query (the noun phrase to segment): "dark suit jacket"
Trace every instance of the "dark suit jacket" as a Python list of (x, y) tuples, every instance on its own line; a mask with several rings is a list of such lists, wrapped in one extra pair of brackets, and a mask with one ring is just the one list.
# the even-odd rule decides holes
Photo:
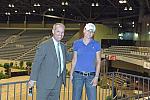
[[(53, 88), (55, 84), (57, 79), (58, 63), (57, 56), (54, 44), (52, 38), (50, 38), (50, 39), (40, 44), (36, 51), (35, 58), (33, 63), (32, 68), (30, 79), (31, 80), (35, 80), (36, 82), (37, 87), (48, 89), (53, 89)], [(65, 85), (66, 71), (66, 61), (70, 59), (71, 61), (71, 56), (69, 55), (65, 46), (62, 42), (61, 45), (63, 55), (64, 63), (63, 78), (63, 82)]]

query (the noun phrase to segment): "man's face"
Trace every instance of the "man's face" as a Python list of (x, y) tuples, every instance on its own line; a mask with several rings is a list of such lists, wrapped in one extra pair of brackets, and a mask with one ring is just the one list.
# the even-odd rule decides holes
[(55, 29), (52, 30), (54, 31), (52, 31), (54, 39), (59, 42), (64, 36), (64, 27), (60, 25), (57, 25)]

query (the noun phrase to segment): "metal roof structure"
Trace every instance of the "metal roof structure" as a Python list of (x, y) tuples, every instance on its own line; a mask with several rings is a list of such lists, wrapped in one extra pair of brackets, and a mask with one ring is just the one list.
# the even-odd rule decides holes
[(22, 22), (26, 21), (29, 23), (35, 23), (43, 21), (46, 23), (52, 23), (59, 22), (63, 19), (65, 23), (84, 23), (91, 22), (103, 24), (112, 27), (135, 27), (144, 20), (149, 21), (148, 24), (150, 21), (149, 15), (150, 11), (150, 0), (0, 0), (0, 22), (3, 23), (9, 21), (12, 23), (24, 23)]

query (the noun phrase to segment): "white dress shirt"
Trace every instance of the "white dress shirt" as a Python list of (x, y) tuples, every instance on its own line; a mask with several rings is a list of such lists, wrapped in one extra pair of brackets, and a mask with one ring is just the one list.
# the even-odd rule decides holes
[[(63, 55), (61, 45), (59, 45), (60, 56), (61, 60), (61, 74), (63, 72), (64, 64), (63, 59)], [(57, 48), (58, 42), (52, 37), (54, 44), (57, 55), (57, 59), (58, 57), (58, 53)]]

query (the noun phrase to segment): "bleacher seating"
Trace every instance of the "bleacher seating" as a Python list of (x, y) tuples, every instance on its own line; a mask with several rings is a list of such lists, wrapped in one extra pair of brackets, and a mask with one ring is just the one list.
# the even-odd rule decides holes
[(114, 54), (119, 56), (123, 56), (136, 59), (143, 60), (149, 60), (150, 56), (150, 47), (143, 47), (129, 46), (112, 46), (108, 48), (103, 50), (104, 55), (105, 54), (109, 54), (107, 55), (112, 54)]
[[(0, 30), (0, 37), (2, 38), (0, 42), (0, 59), (15, 60), (32, 61), (34, 57), (36, 47), (43, 41), (47, 39), (52, 35), (51, 30), (22, 30), (12, 29), (10, 29), (5, 30)], [(63, 40), (61, 41), (64, 42), (64, 43), (75, 34), (76, 34), (77, 30), (70, 30), (72, 31), (66, 30), (66, 32)]]

